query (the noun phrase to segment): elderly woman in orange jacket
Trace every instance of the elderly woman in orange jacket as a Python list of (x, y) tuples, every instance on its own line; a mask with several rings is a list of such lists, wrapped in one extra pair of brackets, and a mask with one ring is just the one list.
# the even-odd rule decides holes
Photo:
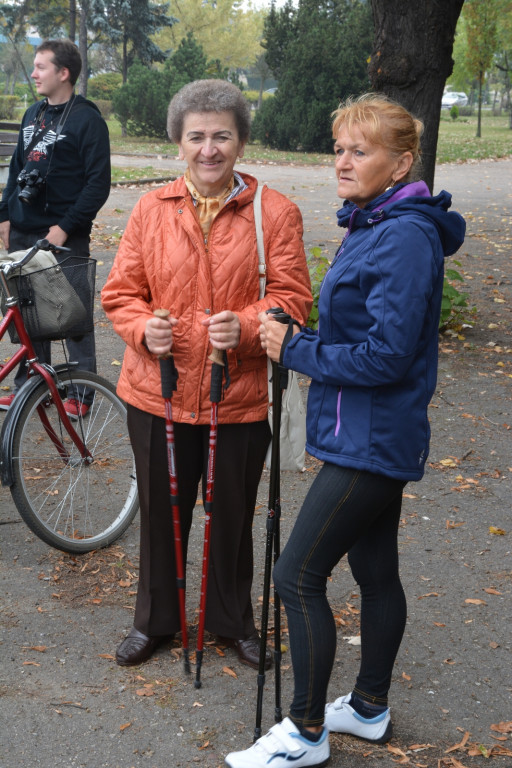
[[(302, 220), (298, 208), (279, 193), (264, 187), (262, 194), (262, 216), (266, 264), (266, 295), (259, 299), (258, 260), (253, 202), (258, 183), (254, 177), (234, 171), (235, 160), (242, 157), (249, 134), (250, 115), (247, 103), (238, 88), (223, 80), (205, 80), (187, 84), (169, 103), (168, 131), (188, 166), (183, 177), (142, 197), (133, 210), (109, 277), (102, 292), (103, 308), (127, 346), (117, 392), (127, 403), (129, 428), (135, 456), (141, 508), (140, 574), (133, 627), (117, 650), (116, 659), (120, 665), (138, 664), (150, 657), (156, 647), (180, 629), (170, 506), (164, 414), (158, 357), (172, 350), (179, 377), (173, 400), (173, 412), (183, 545), (185, 554), (199, 483), (206, 474), (210, 412), (210, 355), (212, 347), (226, 351), (231, 382), (220, 405), (210, 562), (205, 627), (235, 649), (242, 662), (258, 667), (259, 639), (254, 623), (251, 595), (253, 570), (252, 525), (256, 494), (270, 437), (267, 415), (267, 360), (260, 346), (258, 313), (278, 305), (302, 323), (307, 319), (312, 301), (302, 238)], [(156, 307), (170, 310), (168, 320), (153, 316)]]

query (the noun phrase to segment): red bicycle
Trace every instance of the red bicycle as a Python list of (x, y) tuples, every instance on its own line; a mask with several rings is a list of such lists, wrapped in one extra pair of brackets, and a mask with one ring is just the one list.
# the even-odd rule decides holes
[[(91, 327), (94, 290), (94, 259), (67, 257), (44, 269), (30, 271), (30, 261), (41, 251), (60, 252), (68, 249), (57, 249), (45, 240), (40, 240), (18, 260), (0, 264), (0, 284), (4, 317), (0, 323), (0, 341), (8, 330), (12, 341), (19, 341), (19, 347), (8, 361), (0, 364), (0, 383), (27, 356), (29, 377), (15, 397), (5, 416), (0, 436), (0, 476), (2, 484), (9, 487), (15, 504), (23, 520), (38, 537), (51, 546), (70, 553), (83, 553), (109, 545), (126, 531), (138, 510), (138, 500), (134, 462), (126, 422), (126, 409), (111, 383), (95, 373), (78, 370), (73, 362), (53, 366), (39, 363), (32, 344), (38, 337), (55, 339), (78, 335), (86, 330), (87, 322), (81, 314), (70, 314), (71, 292), (80, 296), (80, 310), (88, 304)], [(86, 414), (70, 418), (63, 405), (68, 398), (89, 404)], [(47, 298), (50, 302), (49, 308), (43, 306)]]

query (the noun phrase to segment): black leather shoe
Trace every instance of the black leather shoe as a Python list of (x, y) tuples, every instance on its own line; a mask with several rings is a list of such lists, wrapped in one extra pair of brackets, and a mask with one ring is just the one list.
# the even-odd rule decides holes
[[(259, 669), (260, 641), (259, 635), (257, 632), (245, 639), (219, 638), (223, 644), (236, 650), (240, 661), (257, 670)], [(268, 648), (266, 648), (264, 669), (267, 670), (271, 667), (272, 660), (272, 656)]]
[(132, 666), (140, 664), (149, 659), (155, 650), (163, 643), (173, 639), (174, 635), (151, 637), (147, 636), (133, 627), (129, 633), (119, 646), (116, 652), (116, 661), (118, 665), (125, 666)]

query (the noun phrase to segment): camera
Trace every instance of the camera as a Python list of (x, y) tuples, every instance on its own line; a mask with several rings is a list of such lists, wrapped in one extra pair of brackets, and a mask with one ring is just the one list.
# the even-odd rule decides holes
[(41, 190), (44, 185), (45, 181), (38, 170), (34, 169), (29, 172), (28, 173), (24, 168), (17, 177), (17, 183), (21, 190), (18, 195), (18, 199), (22, 202), (31, 205), (37, 198)]

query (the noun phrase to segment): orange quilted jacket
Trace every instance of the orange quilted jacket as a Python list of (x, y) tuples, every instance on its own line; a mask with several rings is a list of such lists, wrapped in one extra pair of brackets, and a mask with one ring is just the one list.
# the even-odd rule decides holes
[(309, 278), (302, 239), (302, 218), (297, 206), (276, 191), (264, 187), (262, 195), (262, 213), (267, 273), (266, 296), (259, 301), (258, 260), (253, 204), (257, 181), (252, 176), (240, 174), (249, 187), (222, 208), (213, 223), (206, 246), (192, 200), (182, 177), (142, 197), (133, 210), (109, 276), (102, 292), (103, 306), (116, 331), (127, 344), (118, 386), (118, 395), (133, 406), (164, 417), (158, 360), (143, 345), (146, 321), (155, 308), (166, 308), (180, 320), (173, 333), (173, 354), (179, 376), (178, 388), (173, 397), (173, 420), (184, 423), (204, 424), (210, 421), (210, 348), (207, 329), (200, 324), (206, 315), (230, 309), (239, 316), (241, 327), (240, 343), (236, 349), (227, 351), (231, 382), (219, 407), (219, 423), (251, 422), (265, 419), (267, 415), (267, 371), (266, 356), (260, 347), (258, 313), (270, 307), (281, 306), (302, 324), (307, 320), (312, 303)]

